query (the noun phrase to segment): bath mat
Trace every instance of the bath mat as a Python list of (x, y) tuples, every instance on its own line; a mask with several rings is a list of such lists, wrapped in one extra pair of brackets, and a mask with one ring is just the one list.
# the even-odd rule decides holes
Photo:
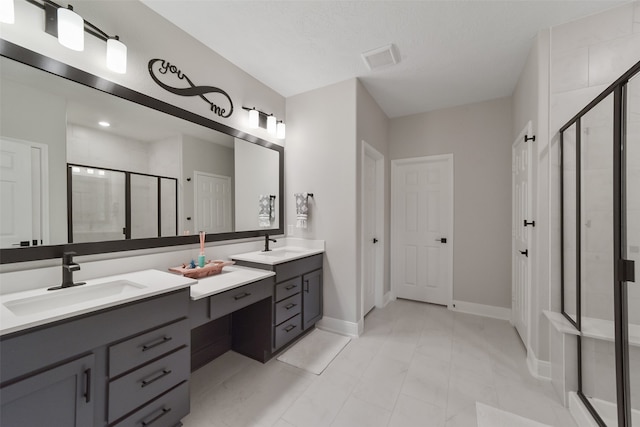
[(319, 376), (326, 369), (331, 362), (350, 341), (349, 337), (344, 336), (318, 329), (315, 329), (279, 356), (278, 355), (277, 360), (299, 368)]
[(502, 410), (477, 402), (476, 401), (477, 427), (551, 427), (551, 426)]

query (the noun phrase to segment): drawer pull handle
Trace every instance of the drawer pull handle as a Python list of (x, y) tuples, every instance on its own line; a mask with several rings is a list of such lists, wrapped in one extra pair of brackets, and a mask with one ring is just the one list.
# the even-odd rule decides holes
[(285, 289), (286, 290), (288, 291), (297, 287), (297, 285), (296, 284), (293, 284), (286, 286)]
[(158, 420), (171, 411), (171, 408), (162, 408), (160, 413), (151, 419), (149, 420), (143, 420), (141, 423), (142, 426), (149, 426)]
[(234, 296), (234, 298), (235, 300), (239, 300), (249, 296), (251, 295), (251, 293), (245, 292), (242, 294), (241, 294)]
[(142, 347), (142, 351), (144, 352), (154, 348), (172, 340), (172, 337), (168, 336), (165, 336), (154, 342), (148, 344), (144, 344)]
[(84, 395), (85, 399), (85, 402), (88, 403), (91, 401), (91, 390), (92, 372), (91, 368), (84, 370), (85, 380), (85, 391)]
[(146, 379), (141, 381), (141, 387), (143, 388), (164, 377), (172, 373), (172, 371), (168, 369), (164, 369), (158, 373), (160, 374), (155, 376), (150, 379)]
[(309, 280), (304, 280), (305, 287), (304, 288), (305, 292), (309, 293)]
[(289, 310), (297, 305), (298, 304), (291, 303), (284, 307), (287, 310)]
[(285, 328), (284, 327), (285, 332), (289, 332), (293, 330), (297, 326), (293, 325), (290, 325)]

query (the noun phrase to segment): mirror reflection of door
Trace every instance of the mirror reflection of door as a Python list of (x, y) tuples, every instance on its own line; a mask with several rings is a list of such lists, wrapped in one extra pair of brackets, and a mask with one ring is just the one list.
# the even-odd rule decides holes
[(204, 231), (208, 233), (232, 232), (231, 215), (231, 178), (224, 176), (205, 173), (204, 172), (194, 171), (195, 227), (196, 231)]
[(48, 224), (46, 224), (48, 207), (48, 196), (47, 189), (42, 180), (46, 176), (47, 152), (46, 148), (34, 143), (1, 138), (0, 143), (0, 248), (7, 248), (48, 244)]

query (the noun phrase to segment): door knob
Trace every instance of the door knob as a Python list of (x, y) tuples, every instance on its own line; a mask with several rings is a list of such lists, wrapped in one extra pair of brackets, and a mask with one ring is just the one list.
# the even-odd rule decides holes
[(373, 242), (374, 244), (378, 242), (378, 239), (377, 238), (373, 238)]
[(439, 241), (441, 243), (447, 243), (447, 239), (445, 238), (439, 238), (435, 239), (435, 241)]
[(519, 250), (520, 254), (525, 255), (525, 257), (528, 257), (528, 249), (524, 250), (526, 251), (520, 251)]

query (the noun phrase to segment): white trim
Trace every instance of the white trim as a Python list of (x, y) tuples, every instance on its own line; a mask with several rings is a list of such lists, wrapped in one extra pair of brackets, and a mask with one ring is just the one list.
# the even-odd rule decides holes
[(327, 331), (332, 332), (351, 337), (359, 337), (362, 333), (364, 329), (364, 319), (362, 319), (358, 322), (349, 322), (344, 320), (332, 318), (325, 316), (315, 325), (320, 329)]
[[(361, 248), (365, 245), (363, 211), (364, 201), (364, 193), (363, 188), (365, 184), (365, 175), (364, 164), (365, 156), (369, 155), (375, 161), (376, 173), (375, 179), (376, 191), (376, 223), (375, 225), (378, 242), (375, 255), (376, 261), (376, 266), (374, 290), (375, 296), (375, 307), (382, 308), (384, 304), (383, 286), (385, 250), (384, 227), (385, 222), (384, 195), (384, 155), (379, 152), (364, 140), (362, 140), (361, 149), (361, 157), (360, 204), (361, 210), (360, 214), (361, 218)], [(364, 311), (364, 287), (362, 282), (364, 266), (364, 258), (361, 250), (360, 263), (360, 310), (362, 323), (366, 314)]]
[(533, 351), (528, 349), (527, 354), (527, 366), (531, 375), (536, 378), (542, 380), (551, 380), (551, 363), (548, 361), (544, 361), (537, 358)]
[(397, 205), (395, 198), (394, 190), (398, 166), (406, 164), (447, 160), (449, 167), (450, 214), (449, 229), (447, 233), (448, 241), (447, 248), (449, 252), (449, 287), (448, 306), (450, 307), (454, 302), (453, 298), (454, 250), (454, 230), (455, 206), (454, 202), (455, 198), (454, 189), (454, 156), (452, 152), (448, 154), (399, 159), (391, 160), (391, 219), (390, 223), (391, 231), (390, 262), (391, 292), (395, 300), (395, 285), (397, 281), (398, 274), (395, 260), (398, 256), (397, 251), (397, 225), (395, 219), (397, 216)]
[(391, 302), (396, 300), (396, 298), (394, 294), (390, 291), (386, 293), (383, 298), (383, 304), (381, 308), (385, 307), (387, 305)]
[(511, 317), (511, 309), (509, 308), (494, 306), (480, 304), (462, 301), (453, 300), (451, 305), (448, 308), (453, 311), (471, 314), (503, 320), (510, 321)]
[(576, 392), (569, 392), (569, 409), (572, 416), (578, 426), (585, 427), (598, 427), (598, 425), (589, 412), (583, 403), (578, 396)]

